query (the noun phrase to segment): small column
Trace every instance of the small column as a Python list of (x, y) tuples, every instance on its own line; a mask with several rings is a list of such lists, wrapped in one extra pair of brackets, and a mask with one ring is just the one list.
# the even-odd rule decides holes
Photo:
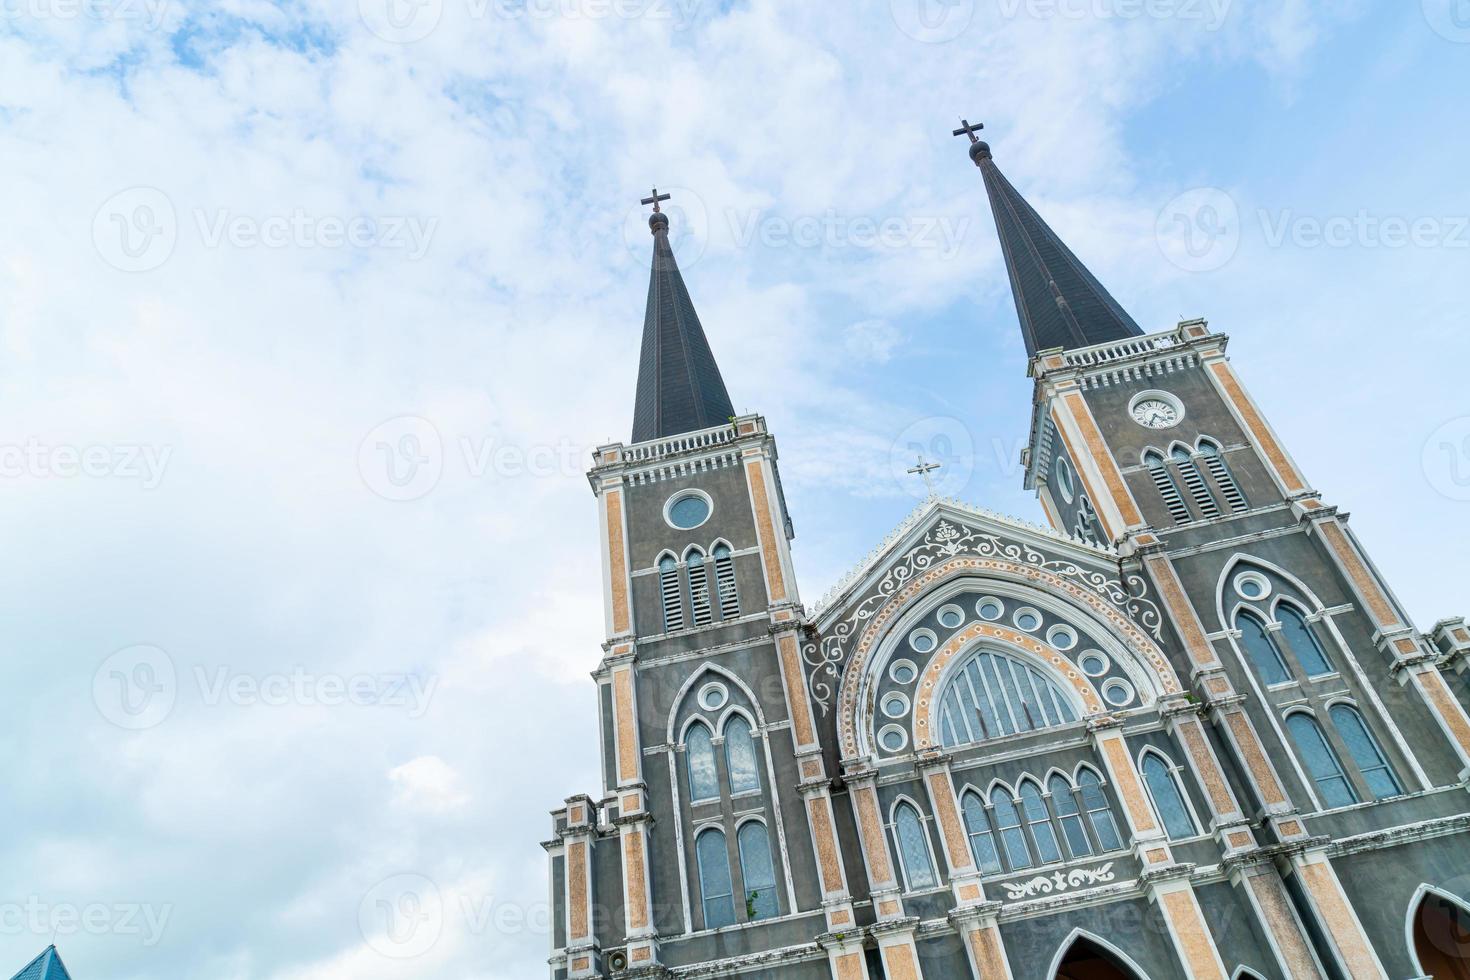
[(1321, 846), (1297, 850), (1290, 857), (1292, 870), (1299, 878), (1315, 915), (1323, 927), (1321, 931), (1332, 948), (1343, 971), (1354, 980), (1387, 980), (1388, 976), (1346, 895), (1332, 865)]
[(872, 906), (878, 921), (871, 931), (877, 940), (887, 975), (891, 978), (921, 978), (921, 973), (914, 937), (919, 918), (905, 916), (901, 895), (901, 889), (888, 843), (876, 788), (877, 774), (867, 759), (844, 765), (846, 783), (862, 850)]
[[(1099, 519), (1110, 541), (1117, 541), (1129, 533), (1145, 527), (1145, 521), (1088, 405), (1075, 380), (1066, 378), (1051, 385), (1051, 417), (1088, 494), (1095, 506)], [(1052, 363), (1047, 352), (1043, 352), (1036, 363), (1043, 369)]]
[(593, 844), (595, 807), (590, 797), (583, 795), (567, 799), (567, 822), (564, 834), (566, 867), (565, 896), (568, 976), (573, 979), (601, 976), (601, 951), (596, 941), (594, 917)]
[(637, 723), (638, 718), (635, 652), (633, 642), (613, 643), (603, 664), (611, 679), (617, 810), (624, 902), (624, 924), (630, 965), (650, 966), (659, 962), (650, 883), (650, 836), (651, 818), (647, 811), (646, 784), (643, 778), (641, 744)]
[(1326, 975), (1273, 861), (1263, 852), (1258, 850), (1227, 857), (1224, 862), (1233, 885), (1243, 890), (1258, 919), (1265, 927), (1265, 934), (1286, 980), (1322, 980)]

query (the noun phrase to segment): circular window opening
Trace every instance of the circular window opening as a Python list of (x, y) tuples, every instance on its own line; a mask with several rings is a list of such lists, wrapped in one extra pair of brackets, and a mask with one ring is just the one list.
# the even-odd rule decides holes
[(908, 642), (913, 649), (920, 653), (927, 653), (933, 651), (937, 645), (937, 638), (933, 631), (926, 629), (916, 629), (909, 635)]
[(1237, 576), (1234, 582), (1235, 591), (1243, 597), (1250, 600), (1257, 600), (1269, 595), (1271, 588), (1270, 584), (1264, 576), (1253, 572), (1246, 572)]
[(1014, 618), (1014, 622), (1019, 628), (1028, 632), (1033, 632), (1041, 627), (1042, 619), (1040, 613), (1033, 609), (1025, 608), (1017, 611)]
[(728, 700), (728, 690), (722, 683), (712, 682), (701, 688), (698, 697), (699, 704), (707, 710), (716, 710), (723, 706)]
[(892, 693), (885, 696), (882, 703), (882, 710), (885, 715), (891, 718), (901, 718), (908, 714), (910, 704), (907, 697), (899, 693)]
[(951, 604), (944, 606), (939, 610), (937, 618), (940, 624), (947, 628), (953, 629), (961, 625), (964, 621), (964, 612), (959, 606)]
[(878, 734), (879, 743), (887, 752), (900, 752), (906, 747), (908, 739), (906, 730), (898, 725), (887, 725)]
[(898, 660), (891, 665), (889, 673), (892, 680), (900, 684), (908, 684), (913, 682), (917, 675), (917, 669), (915, 664), (908, 660)]
[(978, 615), (987, 620), (994, 621), (1000, 619), (1004, 611), (1004, 607), (998, 599), (992, 598), (986, 598), (979, 601), (976, 608)]
[(1108, 658), (1103, 654), (1097, 651), (1088, 651), (1080, 657), (1078, 663), (1083, 672), (1092, 677), (1098, 677), (1108, 673), (1110, 666)]
[(1059, 625), (1051, 628), (1047, 633), (1048, 642), (1058, 650), (1068, 650), (1077, 644), (1077, 634), (1069, 626)]
[(1056, 473), (1058, 486), (1066, 502), (1070, 503), (1074, 500), (1075, 492), (1073, 478), (1070, 466), (1065, 459), (1059, 457), (1056, 461)]
[(699, 527), (710, 517), (712, 505), (708, 497), (701, 492), (689, 491), (671, 498), (665, 508), (665, 521), (677, 529), (688, 530)]
[(1105, 701), (1114, 706), (1124, 706), (1133, 700), (1134, 690), (1130, 684), (1120, 679), (1113, 679), (1105, 684), (1102, 691)]

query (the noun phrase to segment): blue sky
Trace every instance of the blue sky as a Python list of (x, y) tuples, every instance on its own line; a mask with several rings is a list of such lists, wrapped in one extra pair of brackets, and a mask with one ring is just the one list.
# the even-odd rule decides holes
[[(772, 3), (423, 0), (192, 4), (174, 0), (100, 0), (84, 12), (55, 0), (12, 0), (0, 19), (0, 491), (3, 751), (0, 960), (18, 968), (55, 936), (76, 977), (266, 980), (535, 977), (545, 967), (545, 813), (571, 792), (596, 790), (592, 671), (602, 638), (593, 502), (582, 473), (591, 446), (628, 433), (650, 246), (638, 200), (653, 185), (673, 190), (687, 280), (738, 409), (765, 412), (778, 438), (804, 600), (813, 602), (915, 505), (920, 488), (901, 472), (914, 441), (945, 457), (946, 490), (987, 507), (1039, 521), (1015, 463), (1030, 411), (1023, 352), (980, 179), (951, 130), (961, 115), (984, 122), (997, 162), (1149, 331), (1198, 315), (1231, 335), (1236, 366), (1327, 502), (1341, 505), (1421, 627), (1470, 610), (1470, 415), (1466, 379), (1470, 14), (1459, 0), (1410, 2), (982, 0), (876, 0), (847, 9)], [(384, 934), (383, 905), (422, 924), (409, 938)]]

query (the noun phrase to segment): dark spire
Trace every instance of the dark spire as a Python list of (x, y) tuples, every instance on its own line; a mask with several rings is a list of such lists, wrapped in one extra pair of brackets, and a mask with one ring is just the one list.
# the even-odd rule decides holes
[(632, 439), (635, 443), (724, 424), (734, 415), (733, 407), (678, 267), (668, 237), (669, 220), (658, 205), (670, 196), (655, 191), (641, 203), (655, 205), (649, 223), (655, 241), (637, 384)]
[(964, 123), (954, 134), (970, 137), (970, 156), (982, 173), (997, 228), (1028, 355), (1056, 347), (1074, 349), (1140, 335), (1144, 332), (1002, 174), (994, 162), (989, 145), (974, 134), (984, 126)]

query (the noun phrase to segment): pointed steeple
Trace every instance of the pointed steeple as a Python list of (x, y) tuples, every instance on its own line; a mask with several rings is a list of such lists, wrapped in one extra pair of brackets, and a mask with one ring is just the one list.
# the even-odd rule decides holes
[(641, 203), (655, 205), (649, 223), (655, 241), (636, 392), (632, 441), (637, 442), (665, 437), (723, 424), (736, 414), (675, 259), (668, 235), (669, 221), (658, 205), (669, 197), (655, 192)]
[(63, 963), (55, 946), (51, 945), (18, 973), (12, 980), (71, 980), (69, 973)]
[(974, 135), (981, 126), (965, 122), (955, 135), (967, 135), (971, 141), (970, 156), (982, 173), (1000, 240), (1028, 355), (1052, 348), (1074, 349), (1140, 335), (1144, 332), (1005, 177), (994, 162), (989, 145)]

